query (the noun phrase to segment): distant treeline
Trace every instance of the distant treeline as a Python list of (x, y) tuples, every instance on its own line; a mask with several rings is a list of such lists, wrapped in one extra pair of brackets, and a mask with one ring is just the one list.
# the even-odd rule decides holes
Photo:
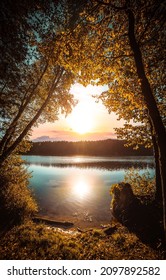
[(139, 149), (135, 150), (131, 147), (126, 147), (124, 146), (125, 142), (126, 141), (109, 139), (110, 140), (93, 141), (89, 141), (69, 142), (65, 141), (51, 142), (36, 142), (32, 143), (32, 146), (30, 150), (27, 154), (30, 155), (43, 155), (62, 156), (79, 155), (102, 156), (149, 156), (153, 155), (152, 149), (146, 149), (142, 146), (141, 145)]

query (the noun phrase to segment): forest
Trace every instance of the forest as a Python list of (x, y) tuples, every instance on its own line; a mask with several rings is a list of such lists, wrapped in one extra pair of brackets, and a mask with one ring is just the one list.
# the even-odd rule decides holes
[(119, 140), (114, 140), (108, 139), (110, 140), (92, 141), (88, 141), (70, 142), (66, 141), (46, 142), (35, 142), (30, 144), (32, 145), (30, 149), (26, 154), (29, 155), (44, 155), (57, 156), (76, 155), (80, 155), (103, 156), (150, 156), (154, 155), (152, 149), (147, 149), (143, 146), (142, 145), (139, 149), (135, 150), (131, 147), (125, 147), (125, 141)]
[[(166, 134), (165, 74), (166, 5), (164, 0), (48, 0), (6, 0), (0, 2), (0, 61), (1, 65), (0, 70), (0, 259), (135, 259), (165, 259), (166, 253)], [(20, 155), (24, 154), (43, 155), (72, 155), (76, 154), (93, 155), (150, 155), (153, 154), (155, 164), (155, 179), (151, 181), (144, 177), (138, 180), (132, 175), (130, 181), (116, 184), (112, 191), (112, 204), (111, 208), (114, 215), (114, 220), (108, 229), (94, 229), (90, 231), (76, 229), (76, 235), (69, 235), (65, 232), (55, 231), (36, 221), (39, 209), (35, 199), (29, 188), (29, 181), (31, 177)], [(61, 114), (65, 116), (70, 114), (77, 103), (70, 91), (71, 87), (77, 82), (84, 86), (108, 86), (99, 96), (93, 96), (97, 102), (102, 102), (109, 113), (114, 112), (120, 120), (124, 120), (124, 126), (115, 128), (118, 140), (108, 140), (96, 142), (80, 142), (76, 143), (64, 142), (30, 143), (33, 129), (48, 122), (55, 123)], [(128, 146), (123, 148), (124, 142)]]

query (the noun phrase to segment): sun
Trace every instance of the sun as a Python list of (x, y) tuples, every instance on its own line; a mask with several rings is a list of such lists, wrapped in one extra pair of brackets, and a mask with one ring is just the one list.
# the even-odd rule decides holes
[[(78, 101), (78, 103), (74, 108), (72, 112), (66, 119), (68, 127), (69, 128), (74, 132), (75, 132), (82, 135), (90, 133), (95, 133), (98, 127), (98, 113), (100, 116), (100, 113), (102, 109), (100, 104), (97, 104), (95, 99), (93, 95), (99, 96), (99, 87), (90, 85), (86, 86), (86, 87), (80, 84), (76, 83), (71, 89), (71, 92), (76, 100)], [(100, 91), (101, 93), (101, 89), (100, 87)]]
[(95, 127), (95, 123), (94, 104), (93, 106), (94, 101), (92, 97), (87, 90), (87, 88), (86, 88), (81, 85), (80, 84), (77, 88), (78, 92), (75, 94), (76, 100), (77, 98), (78, 103), (74, 109), (73, 110), (71, 114), (67, 117), (67, 121), (70, 128), (71, 129), (75, 132), (79, 134), (85, 134), (93, 131)]
[(68, 122), (70, 127), (73, 131), (78, 133), (81, 134), (85, 134), (92, 131), (93, 125), (93, 118), (90, 114), (89, 110), (85, 104), (80, 104), (74, 109), (72, 113), (68, 118)]

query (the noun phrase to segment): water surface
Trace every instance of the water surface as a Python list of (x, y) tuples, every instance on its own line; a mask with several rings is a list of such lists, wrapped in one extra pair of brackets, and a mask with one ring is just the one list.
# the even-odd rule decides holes
[(110, 192), (111, 185), (123, 181), (126, 170), (130, 167), (139, 168), (139, 172), (142, 173), (148, 170), (152, 176), (154, 175), (153, 162), (153, 157), (99, 157), (77, 156), (68, 157), (50, 156), (24, 156), (28, 170), (33, 173), (29, 185), (33, 191), (39, 206), (39, 214), (58, 220), (72, 221), (77, 226), (95, 226), (107, 223), (109, 223), (111, 219), (110, 206), (111, 199)]

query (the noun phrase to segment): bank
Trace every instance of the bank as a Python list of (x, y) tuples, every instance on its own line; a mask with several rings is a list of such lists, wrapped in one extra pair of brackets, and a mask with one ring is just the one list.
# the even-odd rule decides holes
[(107, 259), (114, 260), (129, 259), (136, 260), (136, 259), (143, 260), (154, 260), (163, 259), (162, 250), (153, 249), (149, 246), (145, 244), (133, 233), (116, 221), (112, 221), (111, 225), (107, 228), (96, 228), (90, 229), (90, 228), (80, 231), (80, 229), (64, 229), (46, 224), (38, 221), (37, 223), (31, 220), (26, 222), (20, 226), (16, 226), (4, 234), (6, 235), (1, 236), (0, 255), (1, 260), (12, 260), (10, 259), (19, 260), (40, 260), (38, 259), (47, 260), (74, 260), (72, 259), (81, 260), (81, 259), (88, 260)]

